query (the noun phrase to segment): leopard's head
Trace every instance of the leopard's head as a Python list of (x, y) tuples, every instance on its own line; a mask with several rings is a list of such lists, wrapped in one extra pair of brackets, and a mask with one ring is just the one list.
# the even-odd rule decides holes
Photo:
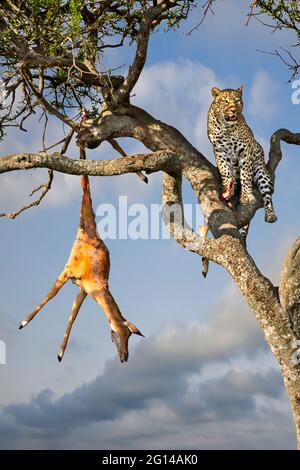
[(228, 126), (231, 126), (235, 124), (242, 113), (243, 107), (242, 95), (243, 91), (243, 86), (241, 86), (237, 89), (228, 89), (220, 90), (219, 88), (215, 87), (212, 88), (212, 93), (214, 100), (212, 107), (214, 113), (219, 121)]

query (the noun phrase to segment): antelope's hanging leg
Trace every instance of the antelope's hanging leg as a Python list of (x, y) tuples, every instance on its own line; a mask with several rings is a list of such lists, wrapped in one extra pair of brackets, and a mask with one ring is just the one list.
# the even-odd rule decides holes
[(42, 301), (31, 314), (28, 315), (25, 320), (21, 321), (19, 325), (19, 329), (21, 329), (25, 327), (36, 315), (44, 306), (47, 302), (56, 296), (56, 295), (66, 282), (68, 281), (69, 277), (68, 273), (65, 269), (57, 279), (50, 291)]
[(73, 303), (72, 308), (67, 327), (63, 340), (60, 347), (60, 351), (58, 355), (58, 360), (61, 361), (64, 355), (68, 342), (70, 334), (74, 321), (75, 321), (83, 302), (85, 299), (87, 295), (85, 291), (81, 288), (80, 288), (78, 293)]

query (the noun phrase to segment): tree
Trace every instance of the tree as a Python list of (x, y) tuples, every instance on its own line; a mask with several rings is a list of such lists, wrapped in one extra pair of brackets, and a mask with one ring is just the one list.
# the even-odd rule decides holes
[[(69, 129), (62, 141), (54, 144), (38, 153), (27, 153), (5, 156), (0, 159), (0, 173), (33, 168), (49, 168), (49, 182), (33, 191), (44, 189), (35, 204), (39, 204), (51, 186), (54, 171), (77, 175), (108, 176), (135, 172), (146, 181), (145, 173), (162, 172), (163, 186), (163, 218), (172, 236), (184, 248), (222, 266), (228, 271), (252, 310), (265, 334), (265, 338), (278, 362), (293, 411), (298, 445), (300, 449), (300, 362), (297, 350), (300, 337), (300, 237), (294, 242), (283, 263), (279, 288), (275, 286), (259, 270), (243, 242), (238, 230), (251, 222), (262, 205), (261, 196), (255, 191), (255, 203), (226, 205), (220, 198), (221, 188), (218, 170), (175, 128), (154, 118), (147, 111), (131, 104), (130, 95), (141, 74), (146, 61), (149, 37), (158, 27), (176, 28), (198, 2), (191, 0), (121, 1), (75, 0), (4, 0), (0, 7), (0, 51), (2, 75), (7, 95), (0, 122), (3, 139), (7, 126), (18, 126), (22, 130), (28, 116), (40, 110), (47, 126), (48, 115), (54, 116)], [(181, 186), (183, 177), (187, 179), (196, 195), (213, 237), (209, 239), (193, 231), (184, 220)], [(122, 158), (104, 161), (77, 160), (66, 155), (69, 142), (75, 134), (79, 147), (95, 148), (107, 141), (122, 154)], [(126, 76), (117, 75), (114, 70), (102, 70), (101, 57), (108, 49), (134, 47), (134, 57)], [(268, 167), (274, 180), (276, 169), (282, 157), (281, 142), (300, 145), (300, 133), (293, 133), (286, 129), (279, 129), (271, 136)], [(298, 2), (253, 2), (251, 13), (268, 13), (279, 22), (283, 19), (281, 10), (268, 10), (273, 3), (293, 5), (292, 13), (299, 15)], [(115, 138), (130, 137), (142, 142), (151, 152), (145, 154), (125, 155)], [(80, 117), (82, 106), (90, 109), (90, 118), (82, 122)], [(15, 106), (16, 91), (22, 93), (21, 105)], [(202, 5), (206, 14), (214, 2), (206, 1)], [(29, 205), (12, 214), (1, 214), (14, 218)], [(61, 148), (58, 152), (49, 151), (59, 144)]]

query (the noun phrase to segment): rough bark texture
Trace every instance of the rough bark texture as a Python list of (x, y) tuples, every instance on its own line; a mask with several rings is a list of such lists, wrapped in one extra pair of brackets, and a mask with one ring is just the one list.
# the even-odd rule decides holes
[(284, 309), (289, 315), (295, 334), (300, 340), (300, 263), (300, 236), (294, 243), (288, 252), (282, 267), (279, 289), (279, 293), (281, 304)]

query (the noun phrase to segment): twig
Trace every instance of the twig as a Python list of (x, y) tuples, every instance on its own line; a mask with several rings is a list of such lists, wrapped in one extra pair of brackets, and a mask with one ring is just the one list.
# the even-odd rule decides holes
[(66, 154), (65, 153), (71, 141), (74, 134), (74, 130), (72, 129), (71, 128), (64, 140), (64, 144), (60, 151), (60, 155)]
[[(111, 138), (107, 140), (114, 149), (118, 152), (124, 157), (128, 156), (127, 155), (125, 151), (123, 149), (118, 143), (117, 141)], [(147, 184), (148, 182), (148, 178), (141, 172), (136, 172), (137, 176), (144, 182)]]
[(202, 4), (203, 13), (202, 17), (199, 23), (186, 33), (186, 36), (191, 36), (192, 33), (199, 28), (205, 19), (209, 11), (214, 15), (216, 15), (215, 14), (212, 8), (212, 4), (213, 4), (215, 0), (206, 0), (206, 1), (203, 6)]
[(58, 111), (57, 109), (50, 105), (50, 104), (36, 88), (33, 83), (28, 72), (23, 67), (22, 74), (24, 79), (26, 83), (29, 87), (33, 93), (38, 99), (41, 105), (51, 114), (55, 116), (62, 121), (67, 124), (73, 129), (78, 129), (78, 124), (67, 116), (65, 116)]
[(289, 83), (297, 76), (300, 68), (300, 63), (292, 56), (291, 52), (281, 47), (282, 50), (288, 55), (292, 62), (292, 63), (285, 59), (283, 55), (278, 52), (278, 50), (272, 51), (274, 52), (265, 51), (257, 49), (257, 51), (266, 54), (274, 56), (279, 58), (292, 72), (291, 78), (286, 82)]
[(0, 216), (1, 218), (4, 217), (11, 219), (14, 219), (23, 212), (35, 206), (38, 206), (51, 188), (52, 183), (53, 179), (53, 170), (48, 170), (48, 179), (47, 183), (39, 185), (39, 186), (33, 189), (29, 196), (30, 197), (31, 197), (37, 192), (44, 188), (44, 189), (38, 199), (37, 199), (31, 203), (24, 206), (15, 212), (11, 213), (1, 213)]

